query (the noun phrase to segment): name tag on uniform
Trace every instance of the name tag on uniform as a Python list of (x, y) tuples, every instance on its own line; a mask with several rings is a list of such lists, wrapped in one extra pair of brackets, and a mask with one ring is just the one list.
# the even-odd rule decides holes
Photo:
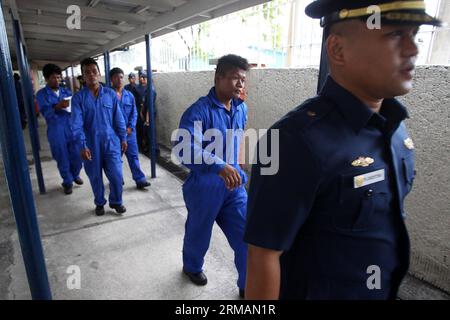
[(355, 189), (359, 188), (379, 182), (385, 180), (385, 169), (380, 169), (382, 170), (379, 170), (362, 175), (354, 177), (354, 187)]

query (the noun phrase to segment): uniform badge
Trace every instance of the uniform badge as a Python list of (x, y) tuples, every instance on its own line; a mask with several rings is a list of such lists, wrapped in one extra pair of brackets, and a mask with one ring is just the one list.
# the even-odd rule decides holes
[(362, 175), (356, 176), (354, 178), (354, 188), (356, 189), (369, 185), (379, 182), (384, 181), (385, 179), (385, 169), (380, 169), (382, 170), (379, 170)]
[(411, 138), (407, 138), (404, 142), (404, 143), (407, 149), (408, 148), (409, 150), (413, 150), (414, 148), (414, 144), (412, 139)]
[(352, 166), (357, 167), (367, 167), (374, 163), (375, 162), (374, 159), (373, 159), (369, 157), (359, 157), (358, 159), (352, 162)]

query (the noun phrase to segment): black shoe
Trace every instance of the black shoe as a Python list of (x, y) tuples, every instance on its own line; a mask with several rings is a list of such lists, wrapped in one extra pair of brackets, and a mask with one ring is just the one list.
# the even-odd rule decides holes
[(126, 208), (122, 205), (113, 205), (109, 204), (110, 208), (114, 209), (117, 213), (122, 214), (126, 212)]
[(137, 185), (137, 189), (142, 190), (146, 188), (147, 187), (151, 186), (151, 183), (147, 181), (146, 181), (142, 183), (138, 183)]
[(104, 206), (96, 206), (95, 213), (97, 216), (101, 216), (105, 214)]
[(72, 185), (68, 185), (62, 184), (64, 191), (65, 194), (68, 195), (72, 194), (72, 190), (73, 186)]
[(84, 181), (80, 178), (79, 177), (75, 179), (74, 182), (75, 183), (78, 185), (83, 185), (84, 183)]
[(245, 290), (243, 289), (239, 289), (239, 294), (240, 298), (244, 299), (245, 297)]
[(183, 271), (195, 285), (203, 286), (207, 284), (207, 279), (206, 275), (202, 272), (198, 273), (190, 273), (183, 269)]

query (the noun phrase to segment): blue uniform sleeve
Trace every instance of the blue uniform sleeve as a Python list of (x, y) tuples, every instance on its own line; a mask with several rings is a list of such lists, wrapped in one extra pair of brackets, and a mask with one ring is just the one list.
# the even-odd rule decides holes
[(192, 171), (194, 172), (213, 173), (217, 174), (225, 167), (226, 163), (224, 160), (209, 152), (203, 149), (203, 132), (199, 128), (195, 129), (195, 124), (202, 124), (203, 129), (207, 122), (205, 118), (206, 116), (201, 114), (198, 109), (194, 105), (187, 110), (183, 115), (181, 119), (179, 128), (189, 131), (190, 141), (179, 141), (175, 144), (183, 143), (183, 149), (189, 148), (191, 151), (191, 155), (190, 159), (186, 159), (183, 156), (183, 152), (180, 153), (182, 164)]
[(126, 125), (122, 111), (119, 105), (119, 102), (117, 97), (115, 93), (113, 96), (113, 127), (115, 131), (115, 132), (120, 139), (121, 142), (127, 142)]
[(56, 119), (56, 115), (55, 113), (54, 106), (57, 104), (51, 104), (45, 92), (45, 89), (41, 89), (37, 94), (36, 98), (41, 112), (45, 118), (47, 122), (48, 123)]
[[(244, 241), (250, 244), (260, 247), (278, 251), (285, 251), (289, 250), (303, 224), (308, 217), (316, 197), (320, 183), (322, 171), (318, 158), (314, 155), (306, 142), (298, 134), (279, 129), (279, 164), (278, 171), (272, 175), (264, 175), (261, 170), (264, 166), (260, 162), (259, 157), (252, 169), (247, 212), (247, 220)], [(273, 133), (272, 129), (267, 132), (268, 142), (277, 143), (276, 139), (272, 140)], [(272, 158), (277, 156), (272, 154)], [(263, 140), (258, 143), (261, 144)]]
[(244, 115), (243, 120), (243, 124), (242, 128), (245, 128), (248, 121), (248, 108), (246, 104), (244, 103), (242, 103)]
[(130, 128), (136, 128), (137, 118), (137, 108), (135, 100), (133, 95), (131, 95), (132, 105), (133, 105), (132, 109), (131, 114), (129, 117), (129, 122), (127, 127)]
[(72, 127), (74, 138), (77, 143), (81, 148), (86, 149), (87, 147), (86, 139), (84, 131), (84, 118), (82, 102), (82, 98), (81, 94), (76, 94), (72, 99), (71, 125)]

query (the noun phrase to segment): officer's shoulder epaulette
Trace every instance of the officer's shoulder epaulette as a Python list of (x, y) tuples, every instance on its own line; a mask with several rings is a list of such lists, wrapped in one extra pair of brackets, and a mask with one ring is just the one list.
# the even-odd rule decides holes
[(274, 125), (274, 128), (280, 128), (291, 129), (299, 132), (303, 131), (303, 132), (313, 125), (319, 123), (332, 109), (332, 104), (320, 96), (316, 96), (307, 100), (296, 108), (292, 110), (281, 119)]

